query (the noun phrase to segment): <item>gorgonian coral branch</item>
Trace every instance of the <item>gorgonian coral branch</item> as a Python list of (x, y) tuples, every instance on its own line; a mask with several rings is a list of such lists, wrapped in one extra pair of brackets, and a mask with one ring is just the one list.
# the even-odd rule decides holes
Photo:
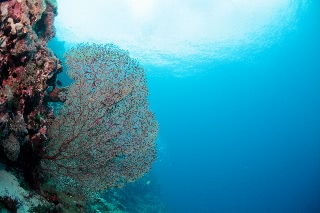
[(149, 109), (147, 98), (148, 93), (146, 79), (143, 68), (134, 60), (129, 57), (128, 53), (111, 44), (105, 45), (96, 45), (80, 44), (66, 53), (66, 61), (68, 68), (68, 74), (75, 80), (68, 90), (68, 97), (57, 117), (52, 123), (48, 132), (50, 140), (46, 146), (46, 153), (42, 162), (43, 167), (54, 180), (67, 180), (64, 185), (79, 186), (95, 191), (117, 186), (121, 186), (140, 177), (149, 170), (156, 157), (155, 141), (158, 133), (158, 125), (154, 116)]

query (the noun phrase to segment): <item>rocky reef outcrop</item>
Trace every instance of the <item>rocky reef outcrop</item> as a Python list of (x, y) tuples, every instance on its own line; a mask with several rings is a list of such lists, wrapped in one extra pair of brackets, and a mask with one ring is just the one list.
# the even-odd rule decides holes
[(55, 0), (11, 0), (0, 3), (0, 129), (1, 145), (8, 159), (13, 161), (17, 160), (21, 151), (20, 147), (24, 144), (30, 144), (34, 147), (41, 147), (40, 143), (46, 139), (46, 118), (50, 113), (43, 106), (43, 100), (50, 87), (54, 88), (57, 74), (62, 71), (61, 61), (51, 52), (47, 45), (48, 40), (54, 36), (54, 28), (53, 24), (54, 18), (57, 13), (57, 8)]
[[(44, 104), (52, 92), (57, 90), (55, 85), (57, 74), (62, 71), (62, 67), (61, 62), (48, 47), (48, 41), (53, 38), (55, 33), (54, 26), (54, 18), (57, 14), (57, 5), (55, 0), (9, 0), (0, 2), (0, 160), (5, 166), (0, 169), (0, 193), (0, 210), (3, 206), (14, 211), (17, 209), (21, 212), (27, 212), (22, 209), (38, 206), (39, 202), (34, 202), (30, 205), (31, 200), (38, 196), (37, 200), (47, 200), (44, 192), (40, 189), (41, 179), (37, 170), (37, 165), (43, 151), (43, 144), (47, 139), (47, 131), (48, 121), (53, 115), (52, 109), (48, 107)], [(5, 183), (10, 180), (15, 182), (20, 191), (12, 191), (13, 187)], [(19, 193), (22, 189), (19, 185), (27, 186), (30, 192), (26, 191)], [(42, 206), (47, 204), (41, 203)], [(18, 178), (10, 178), (15, 176)]]

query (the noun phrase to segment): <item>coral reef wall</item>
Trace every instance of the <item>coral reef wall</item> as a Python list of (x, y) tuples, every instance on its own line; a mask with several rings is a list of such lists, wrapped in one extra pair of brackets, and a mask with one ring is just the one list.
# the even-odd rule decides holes
[(56, 77), (58, 73), (62, 71), (61, 63), (58, 59), (47, 46), (47, 41), (54, 36), (54, 29), (53, 25), (54, 17), (57, 13), (56, 3), (55, 0), (9, 0), (0, 2), (0, 129), (0, 147), (3, 146), (8, 159), (12, 161), (16, 160), (19, 156), (20, 148), (19, 144), (31, 144), (35, 146), (46, 140), (46, 117), (48, 114), (43, 107), (42, 103), (48, 87), (55, 87)]

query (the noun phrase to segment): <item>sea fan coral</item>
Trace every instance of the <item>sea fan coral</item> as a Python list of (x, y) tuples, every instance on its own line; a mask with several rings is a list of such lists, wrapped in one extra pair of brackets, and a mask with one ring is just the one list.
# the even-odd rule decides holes
[(112, 187), (119, 187), (140, 177), (148, 171), (156, 157), (155, 141), (158, 131), (158, 125), (154, 116), (148, 108), (147, 96), (148, 92), (144, 69), (134, 60), (130, 58), (127, 52), (114, 45), (93, 45), (81, 44), (70, 50), (66, 55), (69, 75), (76, 81), (69, 88), (67, 99), (57, 117), (49, 127), (49, 134), (50, 140), (45, 148), (46, 154), (42, 162), (43, 167), (53, 179), (55, 184), (69, 186), (69, 191), (76, 188), (89, 191), (97, 191)]

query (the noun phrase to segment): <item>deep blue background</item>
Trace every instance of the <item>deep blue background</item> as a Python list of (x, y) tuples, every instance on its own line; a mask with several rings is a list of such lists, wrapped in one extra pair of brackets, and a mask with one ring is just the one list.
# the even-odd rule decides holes
[(285, 33), (283, 41), (255, 55), (251, 61), (233, 61), (200, 67), (208, 72), (184, 78), (148, 75), (151, 105), (160, 123), (159, 147), (166, 150), (159, 153), (159, 161), (155, 165), (153, 170), (158, 176), (161, 183), (163, 199), (168, 202), (172, 212), (253, 212), (320, 212), (320, 41), (320, 8), (318, 2), (313, 2), (307, 13), (299, 21), (296, 30)]

